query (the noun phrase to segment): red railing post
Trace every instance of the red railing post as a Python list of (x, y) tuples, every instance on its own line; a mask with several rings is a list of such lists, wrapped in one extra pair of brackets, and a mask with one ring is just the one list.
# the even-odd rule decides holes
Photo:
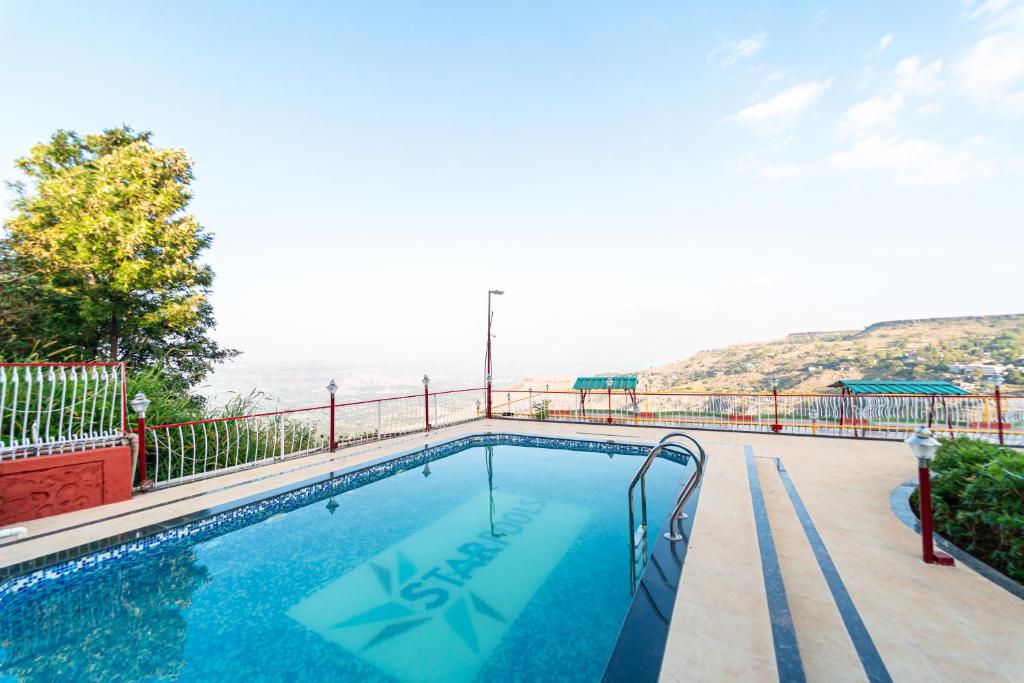
[(1004, 445), (1004, 436), (1003, 421), (1001, 407), (1001, 394), (999, 386), (997, 384), (994, 391), (996, 406), (999, 445)]
[(334, 453), (336, 449), (335, 426), (336, 394), (337, 386), (333, 378), (327, 387), (330, 395), (329, 422), (329, 451)]
[(430, 381), (428, 376), (425, 374), (422, 381), (424, 386), (424, 397), (425, 419), (425, 429), (429, 431), (431, 427), (430, 422), (429, 399), (429, 383)]

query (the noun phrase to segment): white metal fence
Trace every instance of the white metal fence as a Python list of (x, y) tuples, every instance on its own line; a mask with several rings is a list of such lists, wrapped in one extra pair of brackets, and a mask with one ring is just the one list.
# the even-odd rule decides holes
[(0, 460), (37, 455), (89, 449), (120, 442), (125, 437), (126, 409), (123, 363), (0, 363)]
[(645, 426), (685, 427), (745, 431), (778, 431), (782, 433), (894, 439), (905, 439), (917, 426), (928, 425), (940, 436), (970, 436), (999, 442), (1001, 432), (1004, 444), (1024, 446), (1024, 397), (1002, 396), (998, 404), (994, 395), (929, 396), (905, 395), (846, 396), (835, 394), (741, 393), (732, 394), (615, 392), (541, 391), (505, 391), (494, 392), (493, 413), (498, 417)]

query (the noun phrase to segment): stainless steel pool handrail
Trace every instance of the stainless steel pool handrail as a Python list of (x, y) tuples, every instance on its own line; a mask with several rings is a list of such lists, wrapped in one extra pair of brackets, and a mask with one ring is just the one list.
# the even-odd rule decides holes
[[(648, 531), (645, 475), (658, 455), (662, 452), (668, 450), (693, 458), (697, 466), (681, 492), (669, 521), (671, 531), (665, 535), (667, 539), (674, 542), (682, 539), (681, 535), (671, 533), (672, 525), (681, 512), (687, 501), (702, 479), (706, 454), (698, 442), (687, 434), (680, 432), (676, 432), (668, 435), (658, 444), (650, 450), (644, 462), (632, 479), (628, 488), (628, 504), (631, 582), (631, 590), (635, 592), (637, 577), (636, 567), (637, 561), (637, 548), (641, 546), (643, 563), (646, 566), (647, 554), (647, 535)], [(635, 525), (634, 500), (633, 492), (638, 482), (640, 484), (641, 494), (641, 523), (639, 527)], [(701, 457), (695, 456), (690, 449), (680, 444), (668, 441), (669, 437), (686, 437), (696, 445)]]
[(680, 432), (671, 432), (663, 436), (659, 443), (660, 444), (666, 443), (675, 438), (685, 438), (694, 444), (698, 450), (702, 465), (706, 464), (707, 455), (701, 444), (692, 436), (684, 432), (678, 431)]

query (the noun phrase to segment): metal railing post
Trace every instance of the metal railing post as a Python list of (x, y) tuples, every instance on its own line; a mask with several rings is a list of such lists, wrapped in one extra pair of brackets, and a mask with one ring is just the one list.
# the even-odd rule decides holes
[(996, 406), (996, 412), (998, 432), (998, 440), (1000, 445), (1004, 445), (1004, 432), (1001, 405), (1001, 394), (999, 386), (997, 385), (994, 390)]

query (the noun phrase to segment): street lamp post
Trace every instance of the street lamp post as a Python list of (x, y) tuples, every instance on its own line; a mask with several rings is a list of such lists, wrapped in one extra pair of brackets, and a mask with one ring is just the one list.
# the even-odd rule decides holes
[(905, 441), (918, 459), (919, 487), (919, 501), (922, 543), (922, 560), (927, 563), (950, 566), (954, 564), (953, 558), (943, 552), (934, 550), (933, 539), (932, 504), (930, 486), (930, 463), (940, 445), (933, 437), (930, 430), (923, 426), (916, 429), (913, 435)]
[(607, 423), (612, 425), (612, 408), (611, 393), (614, 382), (613, 378), (609, 377), (606, 381), (608, 402), (608, 410)]
[(329, 427), (329, 451), (333, 453), (336, 449), (335, 428), (335, 418), (336, 398), (337, 385), (333, 377), (327, 386), (330, 396)]
[(487, 335), (485, 361), (486, 411), (486, 418), (492, 418), (492, 331), (491, 333), (493, 316), (491, 301), (492, 295), (499, 296), (505, 293), (501, 290), (493, 289), (488, 291)]
[(779, 422), (778, 395), (778, 387), (779, 381), (777, 377), (772, 376), (770, 379), (772, 389), (774, 405), (774, 422), (769, 428), (775, 433), (780, 433), (782, 429), (782, 426)]
[(145, 491), (152, 487), (152, 482), (148, 480), (146, 466), (146, 423), (145, 419), (146, 413), (151, 402), (143, 392), (138, 392), (130, 403), (132, 410), (136, 413), (137, 419), (138, 451), (137, 457), (138, 461), (140, 488)]
[(425, 423), (425, 427), (428, 432), (431, 428), (430, 423), (429, 398), (429, 387), (430, 381), (429, 376), (425, 374), (422, 379), (424, 390)]

